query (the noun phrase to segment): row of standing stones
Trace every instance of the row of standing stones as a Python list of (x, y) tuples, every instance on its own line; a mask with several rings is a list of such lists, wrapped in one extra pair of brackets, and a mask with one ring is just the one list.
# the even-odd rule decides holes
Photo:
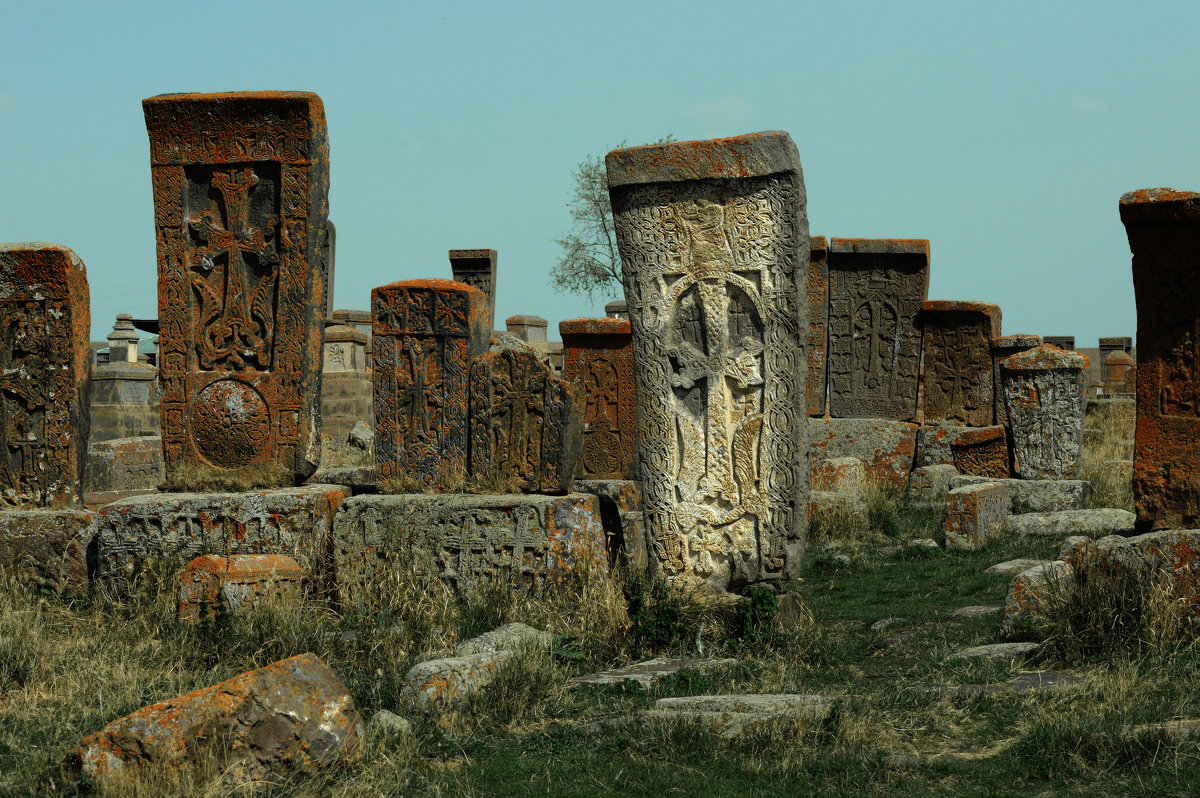
[[(616, 150), (606, 158), (629, 320), (581, 320), (563, 331), (581, 339), (558, 379), (531, 348), (506, 340), (490, 346), (496, 257), (475, 250), (480, 284), (420, 279), (377, 288), (371, 296), (376, 482), (439, 492), (380, 496), (325, 482), (236, 494), (146, 494), (85, 510), (80, 487), (87, 437), (89, 295), (83, 265), (67, 248), (45, 243), (0, 247), (0, 281), (5, 285), (2, 400), (6, 512), (0, 514), (0, 537), (7, 559), (51, 586), (121, 579), (151, 559), (209, 557), (185, 568), (180, 616), (207, 602), (254, 605), (260, 582), (266, 594), (329, 596), (408, 566), (464, 591), (501, 575), (532, 585), (568, 584), (572, 573), (605, 565), (614, 549), (661, 576), (699, 578), (721, 591), (798, 577), (807, 524), (810, 438), (828, 461), (857, 450), (873, 475), (903, 481), (913, 467), (953, 466), (967, 476), (1072, 481), (1082, 437), (1085, 359), (1024, 336), (1000, 337), (1000, 309), (985, 303), (927, 301), (929, 249), (927, 241), (809, 238), (800, 157), (787, 133)], [(322, 333), (333, 269), (333, 232), (328, 220), (329, 143), (320, 99), (306, 92), (162, 95), (143, 102), (150, 142), (159, 278), (161, 443), (164, 466), (239, 474), (274, 468), (290, 486), (310, 480), (319, 463)], [(1163, 274), (1187, 267), (1198, 197), (1160, 190), (1123, 197), (1140, 305), (1152, 301), (1138, 380), (1139, 430), (1134, 469), (1139, 531), (1187, 525), (1197, 506), (1187, 434), (1196, 426), (1196, 338)], [(344, 723), (322, 737), (302, 728), (277, 737), (318, 762), (354, 749), (361, 724), (344, 689), (320, 662), (305, 654), (114, 722), (77, 758), (85, 772), (99, 777), (137, 755), (116, 730), (149, 730), (181, 746), (178, 702), (244, 731), (277, 716), (255, 686), (270, 675), (324, 688)], [(995, 504), (995, 482), (957, 487), (960, 518)], [(471, 481), (507, 487), (496, 496), (450, 492)], [(243, 695), (244, 703), (207, 700), (212, 691)], [(300, 702), (317, 700), (307, 686), (287, 693)], [(587, 480), (570, 492), (580, 462)]]

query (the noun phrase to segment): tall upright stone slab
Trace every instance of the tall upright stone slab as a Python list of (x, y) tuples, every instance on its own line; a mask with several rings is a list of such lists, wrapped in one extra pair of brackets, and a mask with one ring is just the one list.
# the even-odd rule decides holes
[(625, 318), (565, 320), (559, 323), (559, 330), (565, 352), (565, 360), (562, 378), (579, 386), (585, 403), (582, 452), (576, 474), (584, 479), (626, 480), (635, 479), (636, 448), (633, 349), (630, 322)]
[(1042, 339), (1036, 335), (1019, 334), (994, 338), (991, 342), (991, 348), (993, 367), (993, 381), (995, 397), (994, 407), (996, 425), (1008, 427), (1009, 423), (1000, 372), (1000, 362), (1011, 355), (1042, 345)]
[(932, 300), (922, 303), (921, 319), (924, 366), (923, 410), (925, 423), (947, 422), (976, 427), (993, 425), (995, 388), (991, 350), (992, 340), (1000, 335), (1001, 327), (1001, 310), (997, 305), (981, 302)]
[(807, 385), (807, 412), (809, 416), (823, 416), (825, 409), (827, 388), (826, 371), (828, 324), (829, 270), (828, 263), (828, 244), (825, 236), (812, 236), (810, 240), (810, 254), (807, 279), (808, 296)]
[(398, 282), (372, 290), (374, 357), (374, 388), (376, 475), (380, 485), (400, 477), (442, 490), (462, 484), (468, 476), (469, 372), (472, 359), (486, 350), (490, 332), (487, 322), (487, 300), (482, 291), (455, 281), (431, 279)]
[(167, 470), (185, 463), (232, 471), (271, 465), (284, 467), (299, 482), (312, 473), (320, 459), (320, 389), (322, 330), (326, 311), (331, 243), (327, 227), (329, 174), (328, 143), (322, 103), (315, 94), (298, 92), (242, 92), (217, 94), (168, 94), (142, 101), (150, 143), (158, 258), (162, 435)]
[(929, 242), (925, 240), (890, 239), (832, 239), (829, 249), (830, 281), (828, 367), (830, 415), (841, 418), (880, 418), (907, 421), (916, 420), (921, 350), (921, 334), (918, 315), (929, 288)]
[(472, 361), (470, 373), (470, 396), (471, 474), (477, 480), (498, 482), (529, 493), (566, 493), (570, 491), (583, 443), (583, 397), (579, 391), (554, 375), (537, 349), (508, 337), (508, 342), (495, 346)]
[(448, 251), (454, 281), (461, 282), (476, 288), (483, 292), (487, 301), (487, 328), (490, 334), (493, 328), (495, 316), (495, 296), (496, 270), (498, 254), (496, 249), (453, 249)]
[(1200, 527), (1200, 406), (1200, 244), (1200, 193), (1157, 188), (1129, 192), (1120, 198), (1120, 214), (1129, 240), (1137, 313), (1136, 429), (1134, 450), (1133, 489), (1138, 534), (1163, 529)]
[(1077, 352), (1061, 350), (1049, 343), (1005, 358), (1000, 364), (1003, 387), (1014, 447), (1012, 452), (1015, 472), (1020, 479), (1044, 479), (1071, 480), (1077, 477), (1082, 448), (1086, 374), (1089, 359)]
[(718, 589), (798, 576), (807, 528), (806, 338), (808, 331), (806, 284), (809, 242), (802, 171), (795, 145), (785, 132), (767, 132), (727, 139), (666, 144), (612, 151), (605, 160), (633, 336), (639, 463), (647, 535), (658, 570), (668, 576), (694, 574)]
[(89, 432), (88, 395), (90, 314), (88, 284), (84, 265), (72, 250), (53, 243), (0, 244), (0, 438), (0, 510), (55, 510), (81, 506), (81, 486)]

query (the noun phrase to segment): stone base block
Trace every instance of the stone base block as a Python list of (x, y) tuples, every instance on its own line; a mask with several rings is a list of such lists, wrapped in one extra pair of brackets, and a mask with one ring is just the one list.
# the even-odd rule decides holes
[(949, 490), (959, 486), (953, 484), (954, 479), (960, 474), (952, 464), (939, 464), (919, 467), (913, 470), (908, 483), (908, 490), (911, 498), (915, 501), (928, 504), (937, 503), (944, 503), (945, 497)]
[(88, 459), (83, 480), (85, 492), (108, 492), (156, 489), (165, 477), (162, 443), (160, 436), (127, 437), (92, 443), (88, 448)]
[(1111, 535), (1129, 536), (1133, 534), (1136, 517), (1133, 512), (1112, 508), (1032, 513), (1010, 516), (1005, 523), (1005, 531), (1017, 534), (1065, 538), (1071, 535), (1078, 535), (1096, 538)]
[(285, 555), (236, 555), (230, 556), (204, 555), (191, 561), (181, 572), (178, 611), (179, 620), (186, 622), (215, 617), (222, 613), (239, 614), (267, 604), (293, 603), (299, 600), (302, 576), (299, 564), (292, 558)]
[(811, 464), (815, 470), (823, 460), (846, 457), (856, 457), (865, 463), (868, 481), (897, 485), (905, 484), (913, 467), (916, 450), (917, 424), (881, 419), (836, 418), (832, 419), (809, 418)]
[(334, 516), (349, 493), (344, 487), (329, 485), (310, 485), (301, 487), (265, 490), (233, 494), (152, 494), (116, 501), (97, 510), (93, 528), (97, 554), (97, 575), (103, 579), (120, 579), (133, 575), (141, 564), (152, 560), (185, 563), (203, 554), (285, 554), (295, 559), (303, 570), (305, 590), (320, 595), (330, 588), (326, 560)]
[(306, 483), (311, 484), (322, 484), (339, 485), (350, 489), (353, 495), (378, 492), (375, 469), (371, 466), (335, 466), (319, 468)]
[(625, 564), (632, 571), (644, 574), (648, 566), (647, 543), (645, 537), (644, 520), (641, 510), (641, 495), (637, 482), (629, 480), (603, 480), (575, 479), (572, 490), (576, 493), (596, 495), (599, 500), (601, 519), (605, 530), (607, 550), (610, 556), (610, 565)]
[(32, 585), (57, 590), (86, 587), (89, 575), (88, 550), (92, 537), (93, 513), (80, 510), (7, 510), (0, 513), (0, 566)]
[(995, 478), (1007, 478), (1010, 474), (1008, 449), (1005, 428), (1001, 426), (979, 427), (968, 427), (945, 424), (934, 424), (921, 427), (918, 432), (915, 462), (917, 467), (944, 464), (954, 465), (960, 473)]
[(951, 479), (951, 488), (961, 487), (965, 485), (989, 482), (999, 482), (1005, 486), (1010, 500), (1010, 513), (1015, 514), (1064, 511), (1081, 509), (1084, 501), (1091, 492), (1092, 488), (1091, 483), (1083, 480), (1031, 480), (1011, 479), (995, 480), (977, 476), (963, 475)]
[(866, 464), (858, 457), (840, 457), (826, 459), (816, 464), (812, 472), (810, 484), (816, 489), (848, 494), (858, 495), (864, 490), (867, 481)]
[(1009, 501), (1003, 485), (992, 482), (953, 489), (947, 493), (944, 526), (947, 549), (975, 550), (983, 545), (988, 538), (1002, 530), (1008, 513)]
[(395, 572), (409, 570), (419, 577), (439, 579), (451, 589), (462, 594), (476, 593), (495, 579), (511, 579), (530, 589), (565, 586), (573, 575), (590, 568), (605, 569), (608, 560), (599, 499), (594, 495), (573, 493), (561, 496), (511, 495), (421, 494), (359, 496), (346, 500), (333, 527), (333, 554), (339, 588), (371, 590)]
[(828, 491), (810, 491), (808, 507), (809, 516), (810, 520), (817, 514), (823, 514), (844, 513), (848, 514), (855, 513), (863, 515), (864, 522), (868, 507), (866, 502), (856, 496)]

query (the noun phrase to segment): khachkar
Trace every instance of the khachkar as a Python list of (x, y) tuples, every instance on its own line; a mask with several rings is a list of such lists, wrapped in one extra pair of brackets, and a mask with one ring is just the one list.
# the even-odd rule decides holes
[(490, 331), (486, 322), (487, 300), (481, 291), (458, 282), (434, 279), (395, 282), (372, 290), (374, 358), (373, 383), (375, 423), (376, 478), (380, 484), (404, 478), (414, 483), (409, 492), (417, 491), (418, 484), (443, 490), (461, 487), (468, 475), (468, 407), (470, 361), (486, 349)]
[(1000, 335), (1001, 327), (1001, 310), (997, 305), (981, 302), (932, 300), (924, 302), (921, 307), (922, 345), (924, 356), (923, 414), (925, 423), (950, 422), (973, 427), (984, 427), (994, 424), (994, 396), (993, 367), (991, 351), (992, 340)]
[(1081, 455), (1085, 406), (1084, 392), (1088, 358), (1074, 351), (1065, 351), (1052, 345), (1043, 344), (1007, 357), (1000, 364), (1001, 378), (1014, 447), (1013, 454), (1014, 470), (1019, 478), (1069, 480), (1076, 479)]
[(327, 226), (329, 173), (327, 136), (322, 103), (314, 93), (248, 92), (244, 93), (163, 95), (142, 101), (150, 142), (158, 258), (162, 435), (167, 471), (186, 463), (237, 471), (275, 465), (299, 481), (311, 474), (319, 461), (322, 323), (328, 289), (330, 242)]
[(489, 337), (495, 323), (495, 294), (496, 272), (498, 254), (496, 249), (453, 249), (448, 251), (454, 281), (464, 283), (482, 291), (486, 297), (487, 329)]
[(809, 416), (822, 416), (825, 411), (827, 386), (826, 377), (828, 318), (828, 288), (829, 276), (827, 239), (823, 236), (812, 236), (810, 240), (810, 256), (807, 279), (808, 296), (807, 389), (807, 412)]
[(929, 244), (928, 240), (833, 238), (829, 248), (830, 293), (827, 367), (828, 371), (830, 415), (840, 418), (882, 418), (909, 422), (916, 418), (921, 342), (918, 314), (928, 293), (929, 265)]
[(796, 147), (785, 132), (768, 132), (727, 139), (674, 143), (612, 151), (605, 160), (633, 336), (639, 464), (647, 532), (656, 566), (667, 576), (694, 574), (720, 590), (758, 581), (798, 577), (807, 527), (806, 506), (808, 500), (805, 339), (808, 333), (806, 280), (809, 246), (803, 178)]
[(1200, 194), (1156, 187), (1127, 193), (1120, 200), (1120, 213), (1130, 245), (1137, 314), (1136, 430), (1134, 450), (1133, 487), (1137, 531), (1200, 527), (1200, 450), (1195, 443), (1200, 436), (1200, 309), (1196, 276), (1200, 271)]
[(584, 479), (617, 480), (633, 480), (636, 456), (633, 351), (630, 323), (627, 319), (605, 318), (601, 319), (574, 319), (560, 322), (559, 330), (565, 352), (563, 380), (577, 384), (585, 401), (583, 444), (577, 475)]
[(470, 369), (470, 451), (471, 475), (477, 481), (498, 483), (509, 489), (532, 493), (566, 493), (570, 491), (583, 443), (583, 392), (554, 375), (537, 350), (512, 336), (505, 336), (500, 343), (472, 361)]

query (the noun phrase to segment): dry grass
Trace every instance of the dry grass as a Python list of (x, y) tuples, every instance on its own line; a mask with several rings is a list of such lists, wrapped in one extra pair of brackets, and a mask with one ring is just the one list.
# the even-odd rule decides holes
[(159, 489), (168, 492), (242, 492), (254, 490), (295, 486), (294, 472), (284, 464), (271, 462), (232, 471), (199, 464), (180, 463), (169, 470)]
[(1135, 417), (1132, 409), (1121, 405), (1115, 406), (1101, 405), (1089, 412), (1085, 419), (1085, 428), (1099, 429), (1104, 434), (1099, 442), (1085, 442), (1080, 463), (1079, 479), (1091, 482), (1092, 491), (1084, 505), (1092, 508), (1111, 507), (1133, 511), (1133, 502), (1131, 480), (1128, 474), (1106, 464), (1112, 461), (1132, 461), (1133, 453), (1131, 442), (1134, 436)]

